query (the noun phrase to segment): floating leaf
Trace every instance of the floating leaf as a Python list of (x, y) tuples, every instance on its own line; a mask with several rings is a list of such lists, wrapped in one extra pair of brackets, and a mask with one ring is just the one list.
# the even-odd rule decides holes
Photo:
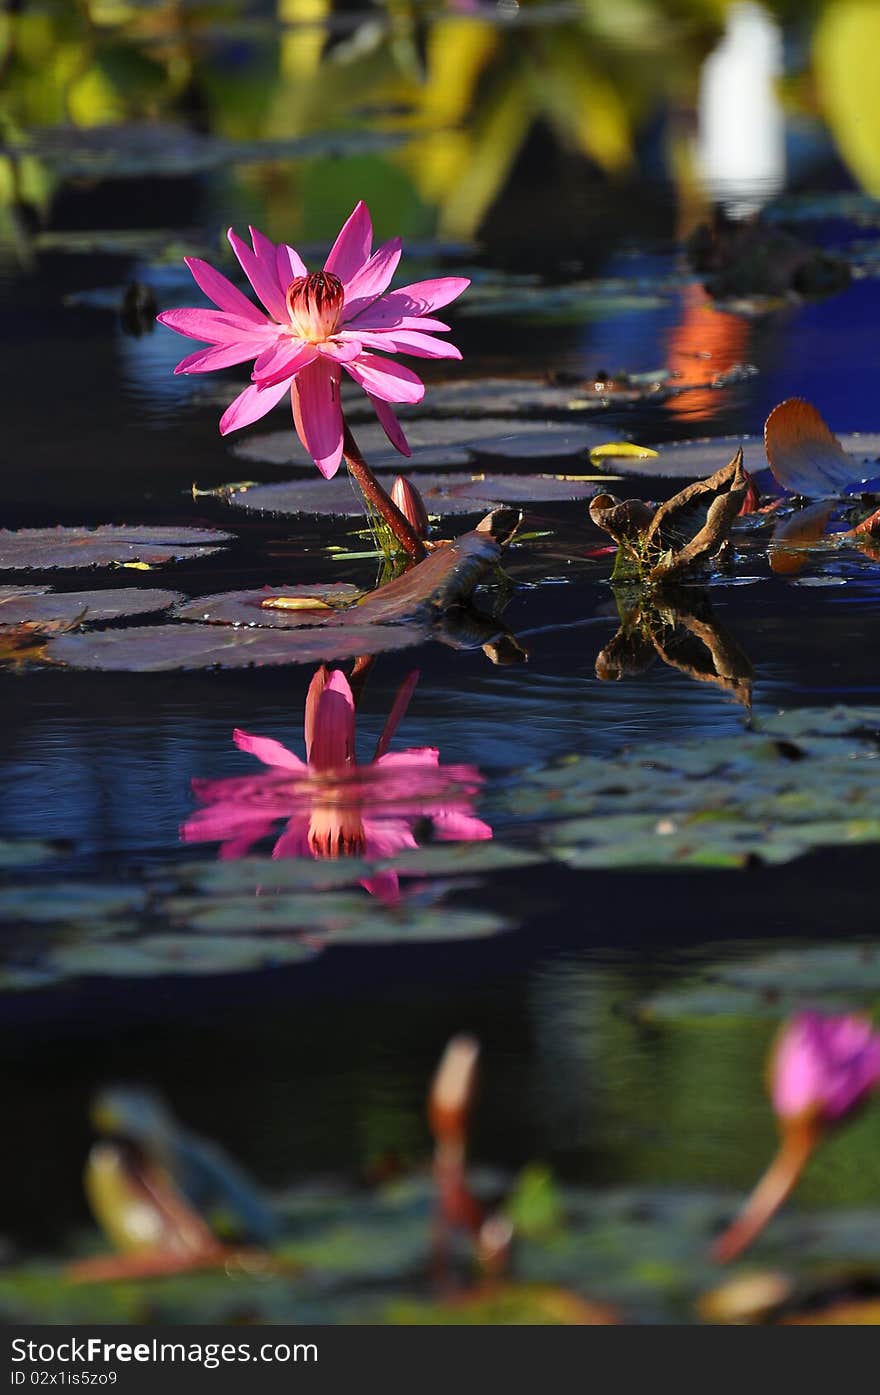
[[(441, 516), (482, 512), (498, 503), (535, 503), (590, 498), (595, 492), (599, 477), (567, 478), (561, 475), (500, 475), (480, 474), (444, 474), (419, 476), (419, 491), (429, 513)], [(318, 478), (261, 486), (232, 497), (231, 503), (242, 508), (276, 513), (356, 516), (365, 514), (365, 503), (344, 474), (329, 482)], [(394, 477), (380, 474), (378, 480), (388, 491), (393, 486)]]
[(610, 459), (636, 459), (640, 460), (658, 458), (658, 451), (652, 448), (641, 446), (633, 442), (619, 441), (605, 444), (591, 448), (589, 453), (591, 462), (597, 463)]
[[(620, 474), (649, 476), (653, 478), (696, 478), (710, 474), (742, 446), (744, 467), (749, 474), (755, 475), (767, 469), (767, 459), (763, 438), (752, 436), (719, 436), (656, 444), (657, 459), (646, 463), (619, 457), (614, 463), (615, 471)], [(839, 436), (840, 443), (851, 458), (852, 479), (871, 478), (879, 472), (877, 462), (880, 457), (880, 433), (850, 433)]]
[(862, 710), (854, 720), (836, 710), (819, 710), (799, 722), (796, 713), (789, 729), (784, 718), (766, 729), (706, 743), (664, 743), (656, 749), (630, 752), (613, 760), (586, 757), (521, 773), (503, 800), (508, 811), (527, 817), (555, 817), (541, 826), (541, 838), (549, 853), (576, 867), (746, 867), (755, 862), (784, 863), (818, 847), (880, 843), (880, 810), (876, 794), (880, 757), (876, 733), (880, 728), (880, 710)]
[(27, 528), (16, 531), (0, 530), (0, 569), (47, 570), (61, 568), (82, 568), (120, 564), (133, 560), (154, 563), (201, 558), (215, 553), (220, 543), (230, 540), (233, 535), (219, 530), (186, 527), (176, 528), (142, 526), (102, 525), (95, 528)]
[[(73, 668), (141, 673), (206, 668), (243, 668), (338, 661), (358, 654), (401, 649), (422, 642), (426, 633), (420, 625), (375, 625), (348, 623), (345, 627), (301, 626), (286, 633), (275, 620), (256, 628), (180, 623), (65, 635), (53, 639), (46, 648), (47, 657)], [(264, 611), (266, 617), (284, 613)]]
[(872, 472), (867, 470), (862, 461), (848, 454), (812, 404), (800, 398), (791, 398), (773, 408), (765, 423), (765, 443), (767, 458), (776, 481), (789, 492), (813, 498), (824, 498), (837, 496), (868, 478)]
[[(478, 458), (547, 460), (586, 456), (591, 449), (608, 441), (607, 433), (579, 423), (565, 425), (553, 420), (525, 420), (521, 418), (488, 417), (477, 420), (411, 419), (400, 413), (413, 455), (406, 460), (406, 471), (464, 464)], [(255, 436), (235, 444), (234, 451), (239, 458), (252, 462), (312, 465), (312, 460), (292, 430)], [(358, 445), (375, 469), (393, 469), (399, 474), (400, 455), (390, 448), (383, 431), (374, 421), (357, 426)]]
[(726, 540), (744, 500), (748, 483), (743, 467), (743, 457), (740, 449), (732, 461), (709, 478), (690, 485), (658, 508), (645, 535), (645, 546), (651, 551), (659, 550), (662, 555), (649, 571), (649, 580), (656, 582), (676, 577), (697, 566), (715, 553)]
[(106, 590), (57, 593), (44, 590), (40, 593), (24, 589), (4, 588), (0, 596), (0, 627), (25, 623), (36, 625), (65, 621), (86, 623), (111, 620), (126, 616), (146, 614), (166, 609), (184, 599), (180, 593), (164, 590), (131, 587)]
[[(184, 620), (234, 625), (289, 628), (312, 624), (321, 617), (321, 610), (329, 614), (356, 601), (363, 593), (356, 587), (343, 582), (312, 585), (297, 584), (286, 587), (266, 587), (258, 590), (222, 593), (180, 602), (175, 608), (175, 616)], [(296, 605), (268, 605), (267, 601), (295, 599)]]

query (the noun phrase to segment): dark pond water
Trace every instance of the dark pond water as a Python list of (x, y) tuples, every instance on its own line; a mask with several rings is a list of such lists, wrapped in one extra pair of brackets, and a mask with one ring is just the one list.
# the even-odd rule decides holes
[[(196, 302), (180, 256), (189, 249), (220, 263), (222, 228), (249, 222), (317, 256), (359, 196), (368, 200), (379, 237), (404, 233), (407, 279), (465, 272), (475, 287), (449, 314), (463, 364), (417, 364), (431, 384), (509, 376), (539, 383), (647, 374), (677, 391), (553, 419), (661, 447), (661, 458), (615, 490), (663, 500), (679, 486), (662, 475), (662, 443), (712, 435), (758, 436), (772, 406), (791, 395), (811, 399), (837, 432), (877, 430), (880, 210), (834, 106), (787, 119), (780, 170), (756, 169), (750, 193), (799, 237), (848, 260), (856, 272), (840, 293), (715, 307), (682, 256), (680, 236), (710, 210), (706, 190), (676, 169), (698, 124), (697, 75), (719, 37), (712, 6), (643, 6), (628, 44), (587, 5), (554, 21), (540, 9), (501, 19), (493, 8), (414, 16), (395, 41), (348, 7), (308, 25), (294, 6), (237, 11), (226, 25), (166, 8), (97, 42), (60, 11), (21, 18), (1, 107), (12, 152), (3, 156), (4, 527), (145, 523), (229, 529), (235, 540), (212, 557), (154, 568), (10, 572), (2, 580), (76, 590), (150, 584), (197, 596), (228, 590), (334, 581), (372, 586), (376, 561), (335, 555), (370, 548), (351, 519), (262, 515), (192, 491), (247, 479), (269, 483), (307, 472), (235, 454), (249, 438), (288, 427), (284, 413), (222, 441), (215, 422), (247, 372), (174, 378), (182, 341), (151, 321), (155, 309)], [(22, 1253), (62, 1254), (72, 1230), (90, 1224), (81, 1186), (89, 1096), (106, 1081), (155, 1086), (190, 1125), (217, 1139), (272, 1188), (321, 1173), (360, 1179), (390, 1156), (415, 1166), (428, 1155), (425, 1085), (447, 1038), (464, 1029), (480, 1038), (485, 1068), (471, 1151), (484, 1162), (515, 1170), (539, 1160), (570, 1184), (746, 1188), (768, 1157), (774, 1131), (761, 1077), (774, 1012), (647, 1020), (638, 1006), (658, 992), (686, 987), (703, 966), (870, 935), (875, 854), (870, 847), (817, 850), (779, 865), (664, 870), (539, 864), (477, 873), (445, 889), (403, 882), (418, 904), (497, 913), (510, 929), (486, 939), (345, 946), (344, 935), (306, 962), (198, 973), (72, 972), (2, 993), (3, 1114), (15, 1143), (0, 1160), (3, 1231)], [(396, 747), (438, 747), (443, 765), (470, 764), (485, 777), (474, 810), (506, 845), (544, 848), (548, 809), (516, 815), (522, 770), (573, 756), (613, 758), (625, 747), (649, 755), (696, 737), (707, 750), (785, 708), (880, 705), (880, 568), (864, 554), (815, 554), (796, 578), (771, 572), (763, 534), (743, 533), (735, 564), (699, 596), (754, 668), (751, 714), (728, 693), (662, 662), (614, 684), (596, 678), (596, 658), (618, 627), (607, 557), (583, 501), (526, 506), (525, 531), (543, 534), (510, 549), (504, 621), (529, 650), (528, 663), (506, 667), (436, 642), (378, 656), (357, 711), (358, 749), (366, 760), (406, 674), (421, 671)], [(215, 843), (181, 846), (179, 828), (198, 808), (190, 783), (253, 774), (255, 763), (231, 742), (236, 726), (301, 749), (303, 703), (315, 666), (141, 674), (79, 672), (37, 662), (0, 671), (2, 838), (64, 840), (64, 865), (10, 876), (47, 887), (63, 876), (126, 886), (216, 853)], [(816, 1158), (799, 1196), (804, 1205), (847, 1208), (877, 1199), (876, 1111)], [(822, 70), (822, 8), (781, 10), (788, 73)], [(63, 41), (81, 47), (83, 77), (71, 91), (54, 68), (35, 87), (32, 66)], [(487, 464), (505, 472), (584, 473), (585, 455), (555, 458), (536, 445), (527, 458)], [(138, 334), (118, 306), (132, 283), (150, 290)], [(22, 924), (8, 926), (11, 960), (20, 962)], [(65, 939), (90, 943), (88, 918)], [(441, 536), (474, 524), (445, 517)], [(727, 386), (700, 386), (738, 366)]]

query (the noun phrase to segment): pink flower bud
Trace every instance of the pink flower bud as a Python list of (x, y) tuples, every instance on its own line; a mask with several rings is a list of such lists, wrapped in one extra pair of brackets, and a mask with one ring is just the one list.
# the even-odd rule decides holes
[(771, 1091), (774, 1108), (783, 1122), (810, 1120), (820, 1124), (834, 1123), (856, 1109), (880, 1080), (880, 1037), (868, 1019), (856, 1016), (827, 1017), (815, 1012), (802, 1012), (789, 1021), (781, 1031), (771, 1061)]
[(395, 480), (391, 493), (391, 499), (409, 523), (417, 537), (423, 539), (427, 536), (429, 529), (428, 515), (419, 491), (406, 477), (399, 475)]

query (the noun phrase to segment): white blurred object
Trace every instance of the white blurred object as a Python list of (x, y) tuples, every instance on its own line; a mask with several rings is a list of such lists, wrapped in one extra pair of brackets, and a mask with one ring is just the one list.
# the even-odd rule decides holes
[(776, 22), (761, 6), (748, 0), (729, 9), (725, 36), (704, 63), (700, 79), (697, 154), (703, 183), (713, 199), (722, 203), (731, 217), (743, 217), (755, 211), (785, 185), (785, 143), (784, 115), (773, 84), (783, 70), (782, 33)]

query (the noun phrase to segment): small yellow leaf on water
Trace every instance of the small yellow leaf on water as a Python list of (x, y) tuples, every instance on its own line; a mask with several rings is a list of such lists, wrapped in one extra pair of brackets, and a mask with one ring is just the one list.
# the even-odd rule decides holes
[(610, 442), (590, 449), (590, 461), (597, 462), (609, 458), (656, 458), (659, 453), (655, 450), (630, 442)]
[(145, 571), (153, 569), (152, 565), (141, 561), (128, 561), (120, 564), (123, 568)]
[(261, 608), (295, 611), (303, 611), (318, 610), (329, 611), (334, 609), (334, 607), (318, 597), (272, 596), (261, 601)]

